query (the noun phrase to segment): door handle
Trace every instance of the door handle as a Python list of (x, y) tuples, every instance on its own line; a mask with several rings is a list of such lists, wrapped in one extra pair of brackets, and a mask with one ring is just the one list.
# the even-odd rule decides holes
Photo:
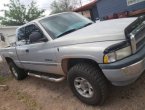
[(27, 52), (25, 53), (29, 53), (29, 49), (24, 50)]

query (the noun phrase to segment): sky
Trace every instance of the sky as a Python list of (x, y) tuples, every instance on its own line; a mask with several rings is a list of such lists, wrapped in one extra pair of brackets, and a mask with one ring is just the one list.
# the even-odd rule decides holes
[[(46, 10), (44, 14), (47, 15), (49, 15), (51, 11), (50, 7), (49, 9), (50, 5), (54, 0), (33, 0), (36, 1), (38, 8), (43, 9), (45, 9)], [(2, 10), (5, 9), (4, 4), (8, 4), (9, 2), (9, 0), (0, 0), (0, 10)], [(20, 0), (21, 2), (22, 3), (26, 5), (29, 5), (27, 4), (31, 3), (32, 0)], [(85, 4), (89, 2), (90, 1), (92, 0), (82, 0), (83, 4)], [(0, 16), (3, 16), (3, 12), (1, 11), (0, 12)]]

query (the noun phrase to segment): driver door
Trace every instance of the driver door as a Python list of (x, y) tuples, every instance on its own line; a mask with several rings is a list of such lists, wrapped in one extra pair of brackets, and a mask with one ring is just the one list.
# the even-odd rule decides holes
[[(17, 46), (17, 52), (19, 59), (21, 63), (25, 69), (30, 70), (42, 72), (47, 72), (54, 73), (58, 70), (56, 68), (58, 64), (57, 63), (55, 60), (56, 59), (56, 55), (57, 49), (51, 47), (53, 46), (51, 44), (48, 40), (46, 43), (46, 39), (47, 39), (43, 34), (41, 30), (36, 26), (33, 24), (32, 24), (25, 27), (25, 36), (23, 40), (25, 40), (26, 43), (24, 43), (21, 45)], [(35, 42), (30, 40), (34, 40), (33, 37), (36, 37), (38, 35), (35, 33), (35, 35), (31, 35), (35, 32), (36, 32), (41, 34), (41, 38), (37, 39), (35, 38)], [(45, 41), (43, 40), (40, 39), (45, 39)]]

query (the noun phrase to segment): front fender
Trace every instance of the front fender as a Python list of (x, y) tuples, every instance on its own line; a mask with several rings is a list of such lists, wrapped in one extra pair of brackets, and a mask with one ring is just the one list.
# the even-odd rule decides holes
[(119, 41), (108, 41), (104, 42), (97, 42), (89, 43), (81, 44), (71, 45), (59, 47), (59, 53), (57, 57), (59, 62), (60, 63), (61, 63), (63, 59), (78, 58), (89, 59), (95, 61), (99, 63), (103, 63), (104, 50), (111, 45), (121, 42)]

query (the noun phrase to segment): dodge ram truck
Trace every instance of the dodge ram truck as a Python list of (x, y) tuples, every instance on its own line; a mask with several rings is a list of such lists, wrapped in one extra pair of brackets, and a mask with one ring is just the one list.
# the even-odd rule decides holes
[(70, 12), (66, 12), (37, 19), (19, 27), (16, 31), (16, 41), (13, 45), (6, 48), (0, 49), (0, 54), (2, 57), (8, 64), (13, 75), (17, 80), (21, 80), (25, 79), (28, 75), (33, 76), (55, 82), (59, 82), (67, 79), (69, 85), (72, 91), (78, 99), (87, 104), (93, 105), (97, 105), (102, 104), (105, 100), (109, 91), (108, 85), (111, 84), (117, 86), (124, 86), (132, 83), (138, 79), (144, 71), (145, 67), (145, 16), (129, 18), (124, 18), (112, 20), (104, 21), (97, 21), (96, 23), (76, 13)]

